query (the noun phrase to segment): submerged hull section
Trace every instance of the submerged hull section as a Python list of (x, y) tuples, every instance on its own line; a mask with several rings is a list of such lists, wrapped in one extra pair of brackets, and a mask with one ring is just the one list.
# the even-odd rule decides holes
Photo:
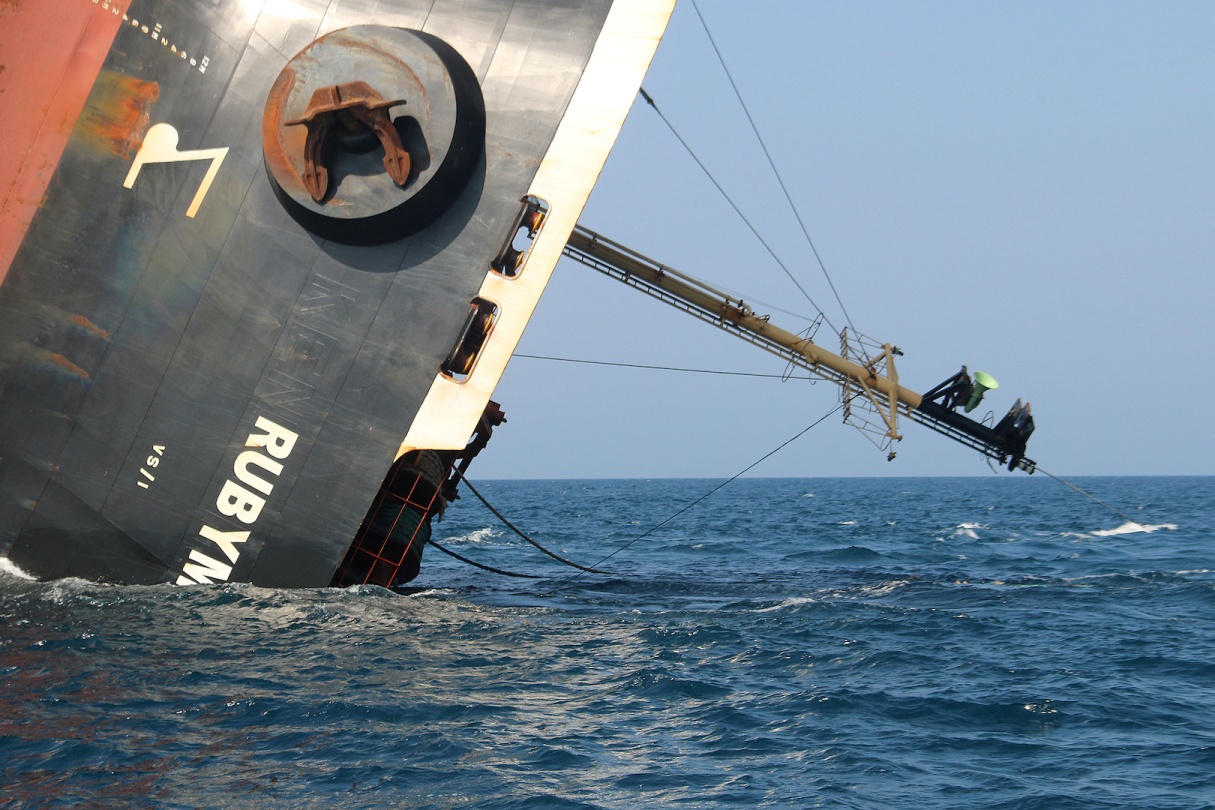
[[(0, 229), (0, 552), (32, 575), (138, 583), (244, 581), (270, 586), (329, 585), (395, 457), (412, 449), (459, 450), (471, 435), (585, 201), (670, 13), (670, 3), (513, 1), (306, 3), (64, 0), (78, 24), (56, 68), (5, 55), (4, 85), (32, 84), (49, 102), (21, 109), (27, 144), (5, 151), (4, 217)], [(308, 48), (324, 35), (361, 26), (405, 30), (440, 56), (446, 76), (409, 68), (392, 122), (413, 159), (405, 183), (376, 177), (359, 146), (316, 147), (335, 184), (311, 202), (289, 185), (303, 173), (298, 152), (312, 134), (309, 80), (321, 89), (361, 80), (366, 65), (344, 72), (333, 55), (307, 63)], [(514, 234), (527, 195), (543, 200), (548, 215), (520, 270), (504, 277), (489, 268)], [(493, 317), (469, 367), (454, 375), (438, 371), (461, 343), (478, 304)], [(375, 194), (397, 211), (397, 195), (423, 199), (402, 216), (351, 229), (342, 220)], [(463, 140), (446, 130), (439, 98), (455, 84), (476, 95), (463, 103)], [(5, 41), (38, 37), (46, 23), (18, 10), (0, 14)], [(267, 131), (287, 144), (284, 158), (268, 146)]]

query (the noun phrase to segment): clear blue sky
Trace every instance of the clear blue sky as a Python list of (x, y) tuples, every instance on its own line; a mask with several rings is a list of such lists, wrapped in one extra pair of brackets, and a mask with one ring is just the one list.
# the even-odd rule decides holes
[[(858, 330), (904, 349), (899, 379), (914, 390), (925, 391), (966, 364), (1001, 381), (986, 403), (1000, 417), (1018, 395), (1032, 402), (1038, 427), (1028, 453), (1054, 474), (1214, 474), (1215, 445), (1207, 423), (1215, 396), (1210, 350), (1215, 276), (1215, 2), (1027, 2), (1011, 4), (698, 0), (699, 6)], [(830, 410), (838, 400), (834, 385), (576, 365), (515, 357), (496, 393), (509, 418), (470, 472), (472, 478), (723, 477), (735, 474)], [(638, 100), (581, 220), (583, 224), (671, 266), (737, 292), (795, 332), (805, 323), (777, 309), (812, 315), (813, 309), (710, 183), (655, 113)], [(773, 177), (689, 0), (681, 0), (644, 86), (837, 327), (843, 317)], [(781, 374), (780, 361), (568, 260), (562, 260), (518, 352), (601, 361)], [(907, 424), (894, 463), (835, 416), (751, 472), (769, 476), (991, 475), (981, 456), (914, 424)], [(838, 346), (826, 327), (817, 341)]]

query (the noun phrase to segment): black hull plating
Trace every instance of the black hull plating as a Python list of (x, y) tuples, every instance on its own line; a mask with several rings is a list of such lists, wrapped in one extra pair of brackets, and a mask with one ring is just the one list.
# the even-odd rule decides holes
[[(370, 248), (325, 241), (295, 221), (277, 197), (263, 165), (261, 129), (267, 93), (288, 60), (319, 35), (326, 6), (307, 19), (280, 18), (247, 2), (135, 0), (121, 26), (0, 292), (0, 552), (35, 576), (132, 582), (237, 580), (268, 586), (325, 586), (339, 564), (461, 327), (568, 104), (610, 7), (608, 0), (562, 3), (497, 0), (337, 3), (326, 31), (366, 23), (422, 30), (451, 44), (468, 64), (484, 92), (486, 143), (468, 181), (444, 215), (412, 236)], [(185, 214), (207, 181), (208, 159), (146, 164), (126, 189), (139, 137), (162, 122), (176, 129), (181, 152), (228, 149), (194, 216)], [(10, 64), (5, 81), (21, 80)]]

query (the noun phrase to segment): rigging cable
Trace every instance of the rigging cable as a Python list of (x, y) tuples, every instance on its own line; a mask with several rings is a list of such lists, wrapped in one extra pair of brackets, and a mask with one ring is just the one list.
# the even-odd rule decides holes
[(545, 577), (539, 575), (520, 573), (505, 570), (482, 564), (461, 555), (449, 549), (432, 539), (427, 544), (433, 546), (442, 552), (460, 561), (485, 571), (511, 577), (522, 578), (541, 579)]
[(832, 330), (838, 332), (824, 311), (814, 300), (772, 248), (727, 192), (657, 106), (652, 98), (642, 86), (638, 92), (652, 108), (740, 218), (807, 300), (823, 317)]
[[(597, 562), (596, 567), (646, 537), (717, 492), (824, 421), (843, 406), (837, 406), (803, 430), (738, 473), (683, 507), (641, 535), (632, 539)], [(608, 575), (612, 573), (590, 566), (583, 566), (564, 559), (545, 549), (518, 529), (489, 504), (485, 499), (467, 480), (463, 479), (465, 484), (487, 508), (515, 533), (550, 556), (581, 571)], [(462, 562), (488, 572), (516, 578), (544, 579), (541, 575), (514, 572), (482, 564), (450, 550), (436, 541), (431, 540), (427, 543), (440, 551)], [(1143, 524), (1066, 480), (1038, 467), (1038, 471), (1089, 499), (1132, 524), (1139, 526)]]
[[(499, 512), (461, 475), (463, 482), (487, 508), (515, 533), (548, 555), (583, 572), (611, 575), (611, 572), (600, 570), (597, 567), (694, 507), (801, 437), (842, 408), (842, 403), (837, 405), (813, 423), (733, 476), (686, 505), (644, 533), (634, 538), (613, 551), (591, 566), (584, 566), (562, 558), (544, 548), (518, 529)], [(482, 564), (456, 553), (432, 539), (428, 543), (449, 556), (482, 570), (510, 577), (539, 579), (546, 578), (538, 575), (513, 572)], [(570, 575), (576, 577), (581, 573)]]
[(516, 353), (511, 357), (570, 363), (655, 370), (690, 373), (748, 377), (807, 380), (813, 383), (818, 381), (818, 377), (804, 376), (793, 377), (782, 374), (775, 374), (673, 367), (580, 359)]
[(519, 529), (486, 500), (457, 467), (452, 469), (468, 489), (481, 501), (484, 506), (515, 534), (548, 556), (566, 565), (586, 572), (609, 575), (612, 573), (582, 565), (559, 555), (546, 548)]
[(1036, 470), (1075, 491), (1122, 518), (1128, 522), (1140, 526), (1144, 525), (1141, 522), (1134, 519), (1117, 509), (1076, 486), (1068, 481), (1053, 474), (1043, 469), (1039, 466)]
[(793, 200), (784, 180), (775, 163), (758, 128), (695, 0), (692, 0), (692, 5), (715, 53), (725, 73), (775, 177), (800, 227), (804, 237), (812, 252), (849, 326), (853, 332), (857, 331), (847, 310), (808, 231), (807, 227)]
[[(645, 532), (629, 541), (596, 562), (594, 566), (600, 565), (656, 531), (660, 528), (708, 498), (790, 444), (797, 440), (831, 416), (842, 409), (843, 403), (837, 405), (813, 423), (730, 478), (722, 482), (701, 496), (684, 506), (668, 517)], [(578, 573), (571, 576), (578, 577)]]

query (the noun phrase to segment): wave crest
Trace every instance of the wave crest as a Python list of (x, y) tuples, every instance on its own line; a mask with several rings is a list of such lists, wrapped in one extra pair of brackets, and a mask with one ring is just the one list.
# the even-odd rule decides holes
[(1137, 523), (1132, 521), (1128, 521), (1113, 529), (1105, 530), (1098, 530), (1091, 532), (1091, 535), (1097, 537), (1106, 537), (1122, 535), (1141, 532), (1148, 533), (1154, 532), (1162, 529), (1175, 530), (1179, 527), (1175, 524), (1170, 523), (1150, 525)]

